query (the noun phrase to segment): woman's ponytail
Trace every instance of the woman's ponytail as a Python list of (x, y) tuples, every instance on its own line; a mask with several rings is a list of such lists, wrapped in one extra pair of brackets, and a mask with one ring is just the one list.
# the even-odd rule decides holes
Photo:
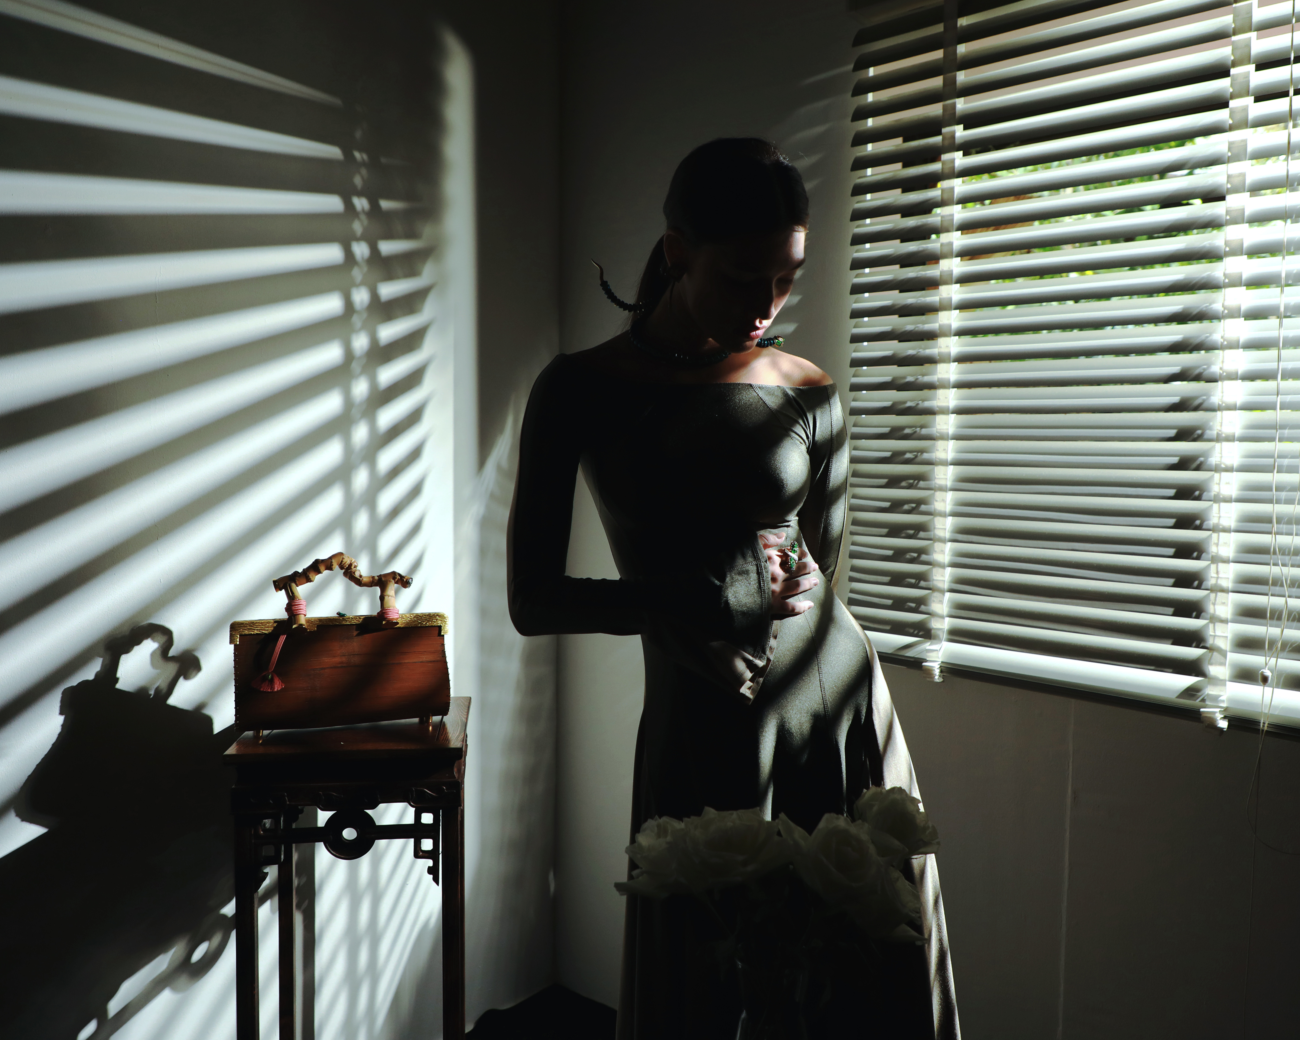
[(637, 313), (648, 316), (655, 308), (671, 284), (664, 247), (664, 240), (662, 235), (656, 242), (652, 249), (641, 276), (636, 297)]

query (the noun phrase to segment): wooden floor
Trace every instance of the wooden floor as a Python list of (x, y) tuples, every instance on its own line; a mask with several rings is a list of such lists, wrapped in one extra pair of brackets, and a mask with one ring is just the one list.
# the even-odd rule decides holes
[(614, 1009), (579, 995), (559, 985), (553, 985), (512, 1007), (502, 1010), (490, 1010), (481, 1015), (466, 1036), (472, 1040), (594, 1040), (614, 1040), (616, 1013)]

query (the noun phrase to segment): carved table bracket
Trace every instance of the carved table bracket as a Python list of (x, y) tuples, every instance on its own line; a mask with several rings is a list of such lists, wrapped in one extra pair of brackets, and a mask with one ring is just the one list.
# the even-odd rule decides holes
[(378, 825), (369, 813), (361, 809), (353, 808), (336, 810), (321, 827), (294, 827), (293, 823), (302, 811), (295, 808), (273, 816), (260, 816), (251, 829), (252, 837), (257, 849), (256, 860), (261, 866), (281, 862), (281, 845), (321, 843), (336, 859), (355, 860), (369, 852), (377, 840), (412, 838), (414, 842), (414, 858), (431, 861), (428, 870), (436, 885), (439, 879), (438, 858), (440, 851), (440, 808), (418, 807), (415, 813), (415, 823)]

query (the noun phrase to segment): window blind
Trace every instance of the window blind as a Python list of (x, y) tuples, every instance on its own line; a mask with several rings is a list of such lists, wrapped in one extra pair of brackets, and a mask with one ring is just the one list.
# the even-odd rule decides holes
[(1300, 655), (1280, 629), (1286, 615), (1296, 509), (1297, 312), (1294, 216), (1294, 12), (1292, 4), (1188, 0), (1103, 5), (1092, 0), (1029, 0), (1002, 6), (937, 0), (871, 8), (857, 37), (854, 132), (852, 451), (850, 607), (881, 650), (918, 658), (935, 679), (950, 665), (1186, 705), (1218, 725), (1224, 710), (1259, 713), (1261, 666), (1273, 666), (1273, 714), (1299, 721)]

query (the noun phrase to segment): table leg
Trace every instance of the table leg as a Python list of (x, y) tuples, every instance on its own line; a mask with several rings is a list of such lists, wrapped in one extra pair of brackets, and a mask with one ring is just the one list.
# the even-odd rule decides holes
[(236, 994), (237, 1040), (260, 1040), (259, 1003), (258, 924), (257, 920), (258, 894), (262, 878), (262, 870), (255, 853), (255, 831), (259, 821), (257, 817), (235, 816), (234, 848), (236, 902)]
[(442, 887), (443, 947), (443, 1003), (445, 1040), (463, 1040), (465, 1031), (465, 941), (463, 807), (442, 809), (443, 883)]
[(296, 959), (294, 889), (294, 844), (288, 839), (295, 815), (286, 813), (282, 819), (282, 836), (286, 839), (280, 847), (277, 886), (277, 909), (279, 920), (279, 1006), (280, 1040), (297, 1040), (295, 1026), (296, 982), (295, 963)]
[[(314, 1014), (315, 982), (315, 843), (296, 845), (298, 859), (295, 866), (295, 879), (301, 916), (300, 957), (300, 985), (301, 1003), (299, 1009), (300, 1040), (315, 1040), (315, 1018)], [(318, 814), (316, 806), (304, 810), (302, 826), (313, 827), (318, 826)]]

